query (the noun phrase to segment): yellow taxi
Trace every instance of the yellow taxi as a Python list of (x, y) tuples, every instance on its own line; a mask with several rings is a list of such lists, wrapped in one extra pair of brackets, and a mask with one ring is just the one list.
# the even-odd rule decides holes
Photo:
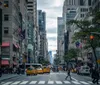
[(75, 68), (71, 70), (72, 73), (76, 73), (76, 69)]
[(43, 72), (46, 73), (50, 73), (50, 68), (45, 66), (43, 68)]
[(37, 70), (33, 68), (29, 67), (26, 69), (26, 73), (27, 77), (29, 75), (37, 75)]
[(42, 67), (40, 67), (35, 70), (37, 70), (37, 74), (43, 74), (43, 70)]

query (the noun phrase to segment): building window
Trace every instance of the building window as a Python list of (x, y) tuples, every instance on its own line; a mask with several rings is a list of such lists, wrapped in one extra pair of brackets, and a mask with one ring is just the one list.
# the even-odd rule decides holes
[(9, 28), (8, 27), (4, 27), (4, 34), (8, 34), (9, 32)]
[(8, 21), (9, 19), (9, 15), (5, 14), (4, 17), (4, 21)]
[(33, 9), (28, 9), (28, 11), (33, 11)]
[(4, 7), (8, 8), (9, 6), (9, 1), (4, 1)]

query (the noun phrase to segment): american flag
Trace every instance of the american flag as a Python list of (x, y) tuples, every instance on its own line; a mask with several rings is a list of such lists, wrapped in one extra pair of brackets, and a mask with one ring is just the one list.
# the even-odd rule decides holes
[(18, 28), (18, 34), (22, 33), (21, 32), (21, 28)]

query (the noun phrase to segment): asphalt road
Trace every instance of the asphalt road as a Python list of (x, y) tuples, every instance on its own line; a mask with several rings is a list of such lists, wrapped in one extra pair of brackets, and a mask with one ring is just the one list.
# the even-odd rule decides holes
[(95, 84), (92, 84), (91, 79), (90, 77), (85, 76), (81, 76), (73, 73), (71, 74), (72, 78), (72, 79), (71, 81), (69, 77), (66, 81), (65, 79), (66, 75), (66, 73), (62, 72), (52, 72), (49, 74), (40, 74), (36, 76), (27, 76), (25, 75), (17, 77), (4, 81), (2, 81), (0, 85), (93, 85)]

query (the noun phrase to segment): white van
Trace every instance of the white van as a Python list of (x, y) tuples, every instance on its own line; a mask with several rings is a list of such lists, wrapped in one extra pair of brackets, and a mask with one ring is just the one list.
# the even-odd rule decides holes
[(81, 66), (81, 68), (79, 70), (79, 74), (88, 74), (89, 75), (90, 74), (90, 70), (89, 66), (84, 65), (86, 66)]

